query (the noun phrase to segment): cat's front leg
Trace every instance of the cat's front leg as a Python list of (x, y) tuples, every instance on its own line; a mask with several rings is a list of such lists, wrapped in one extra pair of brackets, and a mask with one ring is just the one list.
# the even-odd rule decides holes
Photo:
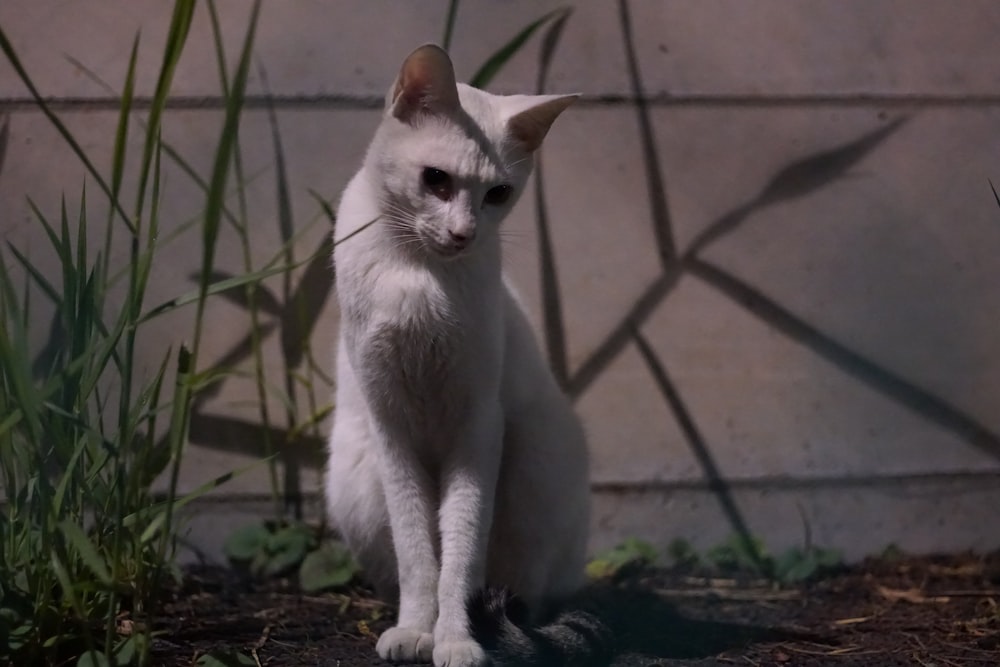
[(433, 631), (437, 612), (437, 588), (439, 568), (434, 546), (436, 513), (434, 509), (432, 480), (403, 438), (383, 437), (380, 455), (381, 470), (398, 569), (400, 598), (397, 625), (383, 632), (377, 643), (376, 652), (385, 660), (406, 662), (431, 660), (434, 643)]
[(473, 593), (484, 585), (489, 534), (495, 500), (495, 492), (502, 451), (502, 419), (499, 406), (492, 405), (478, 410), (467, 423), (462, 436), (458, 439), (443, 471), (440, 507), (441, 549), (441, 569), (438, 590), (439, 613), (434, 632), (433, 660), (436, 667), (479, 667), (489, 662), (480, 645), (470, 638), (466, 602)]

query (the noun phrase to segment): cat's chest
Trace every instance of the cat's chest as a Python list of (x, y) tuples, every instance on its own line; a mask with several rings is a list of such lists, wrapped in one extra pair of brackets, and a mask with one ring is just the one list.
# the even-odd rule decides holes
[(451, 290), (429, 271), (383, 270), (368, 286), (364, 298), (353, 304), (355, 325), (355, 346), (367, 371), (379, 375), (383, 381), (417, 395), (443, 391), (449, 382), (454, 382), (475, 359), (469, 352), (471, 340), (476, 338), (483, 319), (474, 302), (464, 294)]

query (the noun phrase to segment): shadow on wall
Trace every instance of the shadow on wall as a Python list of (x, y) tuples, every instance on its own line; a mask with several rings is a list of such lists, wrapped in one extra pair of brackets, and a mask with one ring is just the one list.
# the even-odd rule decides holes
[(751, 534), (710, 449), (672, 379), (640, 329), (686, 273), (707, 284), (767, 324), (836, 366), (849, 376), (941, 426), (995, 458), (1000, 458), (1000, 437), (962, 411), (835, 340), (723, 268), (702, 258), (702, 254), (711, 244), (740, 228), (754, 215), (771, 206), (810, 194), (835, 182), (878, 147), (910, 119), (902, 116), (845, 144), (795, 160), (776, 172), (759, 194), (710, 223), (682, 252), (676, 248), (667, 200), (666, 189), (638, 67), (627, 1), (618, 1), (632, 93), (635, 103), (656, 242), (662, 272), (633, 303), (629, 311), (573, 374), (569, 374), (556, 269), (547, 222), (540, 165), (537, 176), (537, 200), (546, 345), (557, 377), (575, 400), (583, 393), (630, 343), (634, 342), (694, 455), (734, 532), (746, 546), (752, 546)]
[[(734, 531), (749, 542), (749, 531), (713, 456), (672, 377), (640, 330), (647, 320), (686, 274), (706, 284), (774, 329), (820, 356), (857, 381), (944, 428), (993, 457), (1000, 459), (1000, 436), (954, 406), (841, 343), (788, 310), (740, 278), (701, 256), (713, 243), (746, 225), (752, 216), (778, 204), (809, 195), (837, 181), (908, 122), (907, 116), (894, 119), (847, 143), (794, 160), (776, 172), (756, 196), (712, 222), (684, 250), (676, 247), (665, 185), (637, 61), (627, 2), (619, 0), (619, 11), (632, 93), (639, 127), (649, 202), (660, 264), (660, 274), (634, 302), (624, 317), (573, 373), (569, 373), (561, 294), (548, 220), (542, 163), (535, 169), (536, 223), (539, 245), (544, 341), (556, 377), (573, 399), (579, 398), (627, 347), (634, 342)], [(216, 368), (232, 367), (251, 357), (254, 335), (264, 338), (279, 333), (286, 371), (293, 373), (304, 368), (326, 379), (323, 370), (314, 367), (307, 341), (330, 294), (333, 278), (326, 273), (331, 242), (326, 241), (307, 262), (299, 282), (293, 284), (288, 276), (280, 295), (260, 286), (257, 304), (265, 318), (256, 333), (249, 332), (216, 364)], [(266, 456), (271, 443), (278, 443), (286, 474), (284, 489), (294, 506), (303, 495), (298, 473), (301, 466), (316, 468), (323, 465), (325, 437), (315, 428), (329, 410), (315, 410), (310, 423), (298, 423), (289, 416), (286, 428), (208, 413), (207, 401), (221, 391), (224, 380), (198, 398), (191, 421), (190, 441), (201, 446), (255, 456)], [(270, 116), (278, 177), (278, 196), (284, 240), (293, 239), (280, 134), (272, 108)], [(549, 66), (565, 22), (565, 16), (549, 25), (543, 37), (536, 88), (539, 93), (545, 89)], [(231, 302), (249, 310), (242, 290), (224, 293)], [(332, 223), (333, 211), (323, 203)]]

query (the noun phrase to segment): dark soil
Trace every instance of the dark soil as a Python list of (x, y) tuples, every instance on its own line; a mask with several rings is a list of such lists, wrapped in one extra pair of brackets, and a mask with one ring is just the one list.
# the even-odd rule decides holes
[[(615, 665), (643, 666), (774, 665), (959, 666), (1000, 664), (1000, 552), (987, 556), (970, 555), (869, 561), (796, 587), (781, 587), (748, 578), (708, 577), (676, 570), (646, 570), (629, 575), (627, 582), (656, 592), (672, 605), (673, 611), (664, 615), (661, 631), (677, 640), (664, 656), (623, 656)], [(159, 623), (153, 663), (167, 667), (192, 666), (207, 652), (222, 658), (227, 652), (252, 657), (250, 664), (272, 667), (384, 665), (373, 652), (377, 634), (390, 625), (395, 610), (373, 599), (368, 591), (359, 587), (340, 593), (304, 595), (290, 581), (252, 582), (225, 568), (200, 568), (189, 571), (185, 585), (167, 605)]]

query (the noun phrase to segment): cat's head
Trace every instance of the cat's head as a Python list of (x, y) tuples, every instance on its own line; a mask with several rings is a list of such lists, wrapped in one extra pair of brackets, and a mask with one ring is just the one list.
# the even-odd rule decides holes
[(471, 253), (476, 245), (496, 237), (498, 226), (518, 198), (532, 169), (534, 155), (556, 117), (576, 99), (577, 95), (493, 95), (456, 82), (452, 64), (446, 52), (434, 45), (422, 45), (407, 57), (386, 99), (385, 114), (365, 161), (380, 193), (382, 217), (400, 244), (430, 256), (449, 259)]

